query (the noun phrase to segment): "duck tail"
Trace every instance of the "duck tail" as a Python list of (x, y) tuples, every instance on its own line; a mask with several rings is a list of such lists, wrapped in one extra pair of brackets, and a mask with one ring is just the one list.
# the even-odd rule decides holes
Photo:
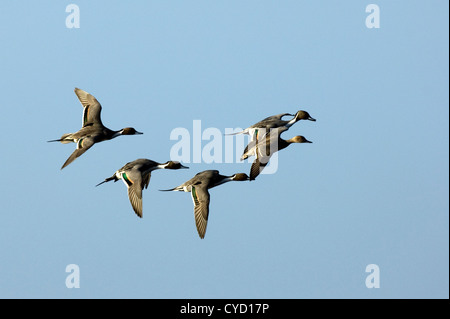
[(172, 189), (158, 190), (161, 191), (167, 192), (170, 191), (175, 191), (176, 189), (177, 188), (172, 188)]
[(63, 135), (61, 135), (63, 136), (59, 139), (47, 141), (48, 142), (60, 142), (64, 144), (74, 142), (73, 138), (69, 138), (72, 134), (73, 133), (68, 133)]
[(105, 179), (105, 180), (100, 183), (96, 185), (96, 187), (102, 184), (113, 180), (115, 183), (118, 179), (114, 173), (114, 175), (110, 177)]
[(237, 132), (224, 134), (225, 136), (236, 135), (242, 134), (245, 132), (243, 131), (239, 131), (241, 132)]
[(238, 135), (243, 134), (248, 134), (248, 129), (244, 129), (244, 130), (237, 132), (223, 134), (226, 136)]
[(169, 191), (183, 191), (183, 188), (179, 186), (171, 189), (159, 190), (160, 191), (168, 192)]

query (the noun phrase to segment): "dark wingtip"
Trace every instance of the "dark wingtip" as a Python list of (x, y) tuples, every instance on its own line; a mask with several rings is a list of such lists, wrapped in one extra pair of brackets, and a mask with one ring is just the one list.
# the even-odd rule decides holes
[(61, 168), (61, 171), (63, 169), (71, 163), (67, 163), (67, 161), (66, 161)]

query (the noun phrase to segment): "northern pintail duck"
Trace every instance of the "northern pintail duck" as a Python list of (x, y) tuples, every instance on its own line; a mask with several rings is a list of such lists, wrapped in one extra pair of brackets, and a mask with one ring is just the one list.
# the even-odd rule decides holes
[(302, 136), (296, 136), (290, 139), (285, 140), (280, 137), (281, 133), (282, 133), (289, 129), (285, 127), (279, 127), (281, 128), (272, 129), (268, 135), (263, 139), (256, 141), (250, 142), (246, 150), (242, 156), (240, 160), (245, 160), (250, 156), (254, 155), (255, 159), (251, 167), (250, 174), (250, 180), (255, 180), (256, 178), (262, 171), (268, 163), (271, 157), (274, 153), (286, 148), (293, 143), (313, 143)]
[(157, 169), (179, 169), (188, 168), (175, 161), (169, 161), (163, 164), (147, 159), (138, 159), (128, 163), (114, 173), (115, 174), (95, 186), (98, 186), (106, 182), (112, 181), (116, 182), (121, 178), (127, 187), (129, 199), (135, 213), (141, 218), (143, 217), (142, 192), (143, 189), (148, 187), (151, 175), (151, 172)]
[[(262, 129), (267, 131), (274, 128), (283, 127), (289, 128), (290, 127), (297, 122), (301, 120), (306, 120), (315, 121), (317, 120), (310, 116), (308, 112), (300, 110), (294, 115), (288, 113), (284, 113), (276, 115), (270, 116), (255, 124), (247, 128), (240, 132), (230, 134), (232, 135), (241, 134), (247, 134), (251, 136), (251, 140), (257, 139), (259, 134)], [(289, 116), (287, 115), (294, 116), (291, 120), (282, 120), (283, 116)], [(263, 135), (265, 135), (265, 131)], [(259, 137), (263, 137), (262, 135)]]
[(206, 170), (195, 175), (193, 178), (179, 186), (165, 191), (179, 191), (190, 192), (194, 205), (194, 214), (197, 230), (199, 235), (202, 240), (205, 236), (209, 213), (210, 195), (208, 191), (209, 189), (230, 181), (245, 181), (250, 179), (246, 173), (238, 173), (231, 176), (226, 176), (219, 174), (219, 171), (215, 170)]
[(64, 144), (72, 142), (77, 144), (76, 149), (65, 162), (61, 168), (62, 169), (68, 165), (94, 145), (96, 143), (112, 139), (118, 136), (125, 135), (129, 135), (144, 134), (131, 127), (127, 127), (117, 131), (111, 130), (103, 125), (101, 119), (100, 115), (102, 107), (95, 97), (81, 89), (75, 88), (74, 92), (77, 96), (83, 107), (82, 128), (77, 132), (64, 134), (60, 139), (48, 141), (49, 142), (60, 142)]
[(292, 125), (301, 120), (305, 120), (316, 121), (316, 119), (312, 118), (307, 111), (299, 110), (294, 116), (291, 120), (284, 120), (282, 119), (284, 116), (291, 115), (290, 113), (284, 113), (276, 115), (270, 116), (240, 132), (234, 133), (230, 135), (242, 134), (246, 134), (250, 135), (250, 143), (245, 147), (244, 154), (248, 151), (250, 144), (254, 143), (259, 140), (265, 140), (265, 138), (270, 131), (270, 130), (280, 128), (285, 128), (285, 130), (289, 129)]

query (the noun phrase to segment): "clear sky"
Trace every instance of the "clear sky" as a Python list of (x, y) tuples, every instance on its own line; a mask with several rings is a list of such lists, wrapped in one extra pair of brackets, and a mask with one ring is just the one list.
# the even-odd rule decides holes
[[(113, 1), (75, 1), (0, 1), (0, 84), (2, 112), (1, 164), (2, 170), (0, 228), (0, 298), (449, 298), (449, 7), (448, 1)], [(142, 157), (165, 163), (176, 141), (169, 138), (175, 128), (185, 128), (193, 139), (194, 123), (201, 123), (201, 132), (213, 127), (224, 134), (226, 128), (246, 128), (269, 115), (307, 110), (318, 122), (301, 121), (282, 135), (285, 139), (302, 134), (314, 143), (294, 145), (280, 152), (277, 173), (259, 176), (255, 182), (232, 182), (211, 190), (210, 216), (205, 239), (200, 239), (195, 228), (192, 199), (187, 193), (157, 191), (180, 185), (202, 170), (217, 169), (224, 175), (250, 171), (250, 162), (214, 163), (185, 163), (190, 170), (154, 172), (149, 187), (143, 194), (144, 219), (135, 217), (123, 182), (94, 186), (128, 162)], [(45, 142), (81, 128), (82, 108), (73, 90), (76, 86), (94, 95), (103, 106), (102, 122), (115, 131), (130, 125), (145, 135), (127, 136), (97, 144), (61, 172), (60, 168), (76, 145)], [(66, 28), (66, 6), (74, 2), (80, 9), (80, 28)], [(80, 289), (66, 287), (66, 266), (73, 263), (79, 266)], [(366, 288), (366, 267), (373, 263), (379, 267), (380, 288)], [(368, 28), (366, 6), (372, 3), (379, 5), (380, 28)], [(201, 149), (211, 141), (195, 141)]]

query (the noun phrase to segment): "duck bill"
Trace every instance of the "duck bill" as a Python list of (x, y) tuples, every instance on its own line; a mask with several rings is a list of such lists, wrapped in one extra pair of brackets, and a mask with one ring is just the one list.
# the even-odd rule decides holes
[(136, 131), (135, 135), (136, 134), (140, 135), (144, 134), (144, 133)]
[(189, 169), (189, 167), (185, 166), (181, 164), (180, 163), (180, 168), (183, 169)]
[(317, 120), (311, 117), (309, 117), (308, 120), (312, 121), (316, 121)]

